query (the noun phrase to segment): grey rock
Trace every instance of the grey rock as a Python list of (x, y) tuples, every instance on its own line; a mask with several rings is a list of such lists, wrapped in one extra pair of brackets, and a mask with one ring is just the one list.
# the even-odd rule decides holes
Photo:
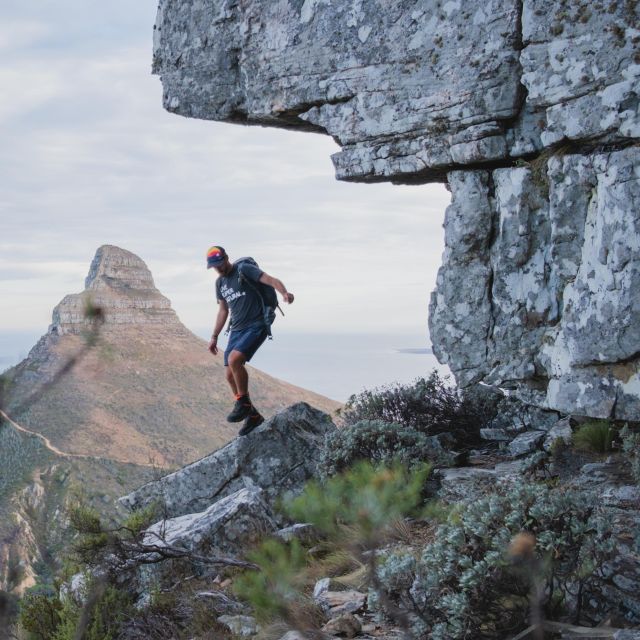
[(448, 182), (453, 197), (445, 219), (445, 251), (430, 309), (430, 333), (437, 359), (449, 365), (462, 387), (479, 381), (515, 391), (524, 402), (566, 413), (640, 420), (640, 243), (640, 185), (638, 178), (640, 123), (640, 67), (638, 51), (638, 3), (629, 2), (559, 4), (553, 0), (444, 2), (328, 0), (203, 0), (187, 3), (160, 0), (154, 36), (154, 72), (162, 76), (164, 108), (183, 116), (328, 133), (342, 148), (333, 158), (337, 178), (350, 181), (407, 183)]
[(633, 24), (638, 18), (627, 5), (592, 7), (579, 15), (561, 14), (552, 0), (471, 3), (449, 2), (437, 7), (401, 0), (381, 9), (376, 2), (347, 2), (250, 0), (244, 3), (204, 1), (192, 5), (160, 0), (155, 30), (153, 70), (162, 77), (165, 109), (189, 117), (325, 132), (337, 140), (343, 149), (333, 158), (338, 177), (347, 180), (434, 180), (452, 166), (503, 160), (532, 152), (565, 138), (580, 140), (600, 137), (611, 142), (639, 136), (637, 89), (638, 67), (632, 32), (622, 32), (615, 26)]
[(280, 640), (308, 640), (306, 636), (298, 631), (292, 630), (290, 631), (289, 631), (280, 638)]
[(233, 616), (229, 615), (224, 615), (217, 618), (217, 621), (226, 626), (234, 635), (234, 636), (244, 638), (254, 636), (260, 631), (260, 627), (252, 616), (238, 615)]
[(162, 76), (165, 109), (185, 116), (326, 132), (339, 142), (343, 150), (333, 158), (337, 174), (341, 179), (370, 181), (413, 176), (429, 170), (432, 175), (456, 163), (474, 163), (488, 158), (504, 158), (508, 152), (503, 120), (517, 117), (521, 104), (518, 21), (520, 13), (520, 2), (491, 0), (483, 4), (467, 6), (459, 2), (446, 3), (438, 10), (402, 0), (391, 5), (372, 2), (283, 1), (253, 0), (243, 3), (223, 3), (210, 0), (191, 6), (163, 0), (159, 4), (154, 51), (154, 71)]
[(573, 433), (569, 418), (560, 420), (548, 431), (543, 443), (543, 447), (546, 451), (550, 451), (553, 448), (556, 441), (560, 440), (567, 445), (571, 444), (572, 440), (572, 435)]
[(275, 531), (277, 527), (263, 498), (263, 491), (258, 488), (241, 490), (217, 501), (203, 512), (184, 515), (157, 522), (146, 530), (143, 541), (145, 545), (180, 547), (201, 555), (208, 552), (230, 554), (238, 554), (249, 544), (254, 543), (266, 533)]
[(287, 493), (299, 491), (306, 480), (315, 475), (320, 448), (326, 435), (335, 430), (335, 426), (327, 415), (304, 403), (298, 403), (267, 420), (248, 436), (237, 438), (221, 449), (183, 468), (156, 481), (144, 485), (132, 493), (120, 499), (121, 503), (129, 509), (139, 509), (156, 502), (162, 505), (167, 516), (171, 518), (204, 510), (217, 501), (242, 489), (256, 487), (264, 489), (264, 500), (271, 506), (277, 498)]
[(304, 523), (300, 523), (278, 530), (275, 534), (277, 537), (286, 542), (296, 539), (307, 542), (315, 540), (319, 537), (313, 525)]
[(514, 440), (511, 441), (508, 447), (509, 453), (514, 457), (518, 457), (535, 451), (539, 446), (545, 436), (545, 432), (539, 431), (534, 431), (530, 432), (526, 432), (517, 436)]
[(640, 511), (640, 487), (633, 485), (622, 485), (624, 486), (609, 487), (602, 492), (601, 497), (603, 504), (607, 506), (622, 508), (633, 508)]
[(640, 640), (640, 629), (623, 629), (616, 632), (613, 637), (613, 640)]
[(544, 168), (499, 169), (493, 172), (456, 172), (449, 175), (453, 199), (445, 218), (445, 253), (430, 307), (430, 325), (435, 354), (452, 368), (459, 383), (467, 385), (477, 381), (515, 388), (524, 401), (567, 413), (634, 420), (640, 418), (640, 302), (635, 294), (640, 284), (640, 182), (633, 178), (640, 151), (634, 147), (610, 153), (551, 157)]
[(345, 591), (324, 591), (318, 596), (314, 598), (319, 605), (323, 608), (329, 617), (334, 618), (347, 614), (352, 614), (361, 611), (365, 608), (367, 600), (366, 594), (353, 590), (347, 590)]
[(519, 460), (515, 460), (503, 462), (496, 464), (493, 471), (498, 478), (503, 478), (516, 477), (522, 475), (522, 469), (528, 459), (521, 459)]
[(331, 582), (331, 578), (322, 578), (315, 583), (313, 594), (313, 598), (317, 600), (321, 598), (325, 592), (326, 593), (329, 590)]
[(440, 482), (440, 487), (438, 493), (440, 499), (451, 502), (474, 496), (478, 497), (482, 495), (494, 485), (496, 480), (496, 475), (493, 470), (473, 468), (474, 467), (462, 467), (464, 468), (443, 469), (437, 470), (437, 476)]
[(333, 636), (339, 636), (348, 638), (352, 638), (360, 634), (362, 630), (362, 624), (352, 613), (346, 613), (332, 619), (321, 628), (323, 632)]
[(509, 441), (513, 438), (503, 429), (488, 428), (480, 429), (480, 434), (481, 438), (486, 440), (493, 441)]

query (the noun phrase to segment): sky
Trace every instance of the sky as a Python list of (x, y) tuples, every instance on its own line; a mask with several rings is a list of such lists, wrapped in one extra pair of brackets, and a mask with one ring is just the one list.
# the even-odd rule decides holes
[(211, 244), (223, 245), (231, 257), (251, 254), (265, 271), (281, 279), (297, 297), (280, 326), (289, 332), (414, 334), (426, 336), (428, 303), (443, 249), (442, 221), (450, 196), (442, 185), (407, 186), (350, 184), (336, 181), (330, 157), (339, 148), (329, 136), (187, 119), (162, 110), (160, 79), (150, 73), (156, 0), (91, 0), (2, 0), (0, 7), (0, 136), (0, 293), (2, 300), (0, 331), (23, 330), (45, 332), (54, 307), (66, 294), (80, 292), (92, 258), (100, 244), (114, 244), (138, 254), (152, 270), (157, 288), (171, 300), (182, 321), (196, 332), (212, 325), (215, 312), (213, 274), (205, 269), (205, 252)]

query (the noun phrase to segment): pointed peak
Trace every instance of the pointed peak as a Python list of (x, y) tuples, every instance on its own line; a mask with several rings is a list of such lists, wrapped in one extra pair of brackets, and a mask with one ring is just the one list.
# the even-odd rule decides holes
[(130, 288), (142, 290), (156, 290), (151, 273), (144, 261), (133, 253), (113, 245), (102, 245), (98, 249), (92, 262), (85, 283), (85, 288), (89, 291), (105, 287), (118, 288)]
[(67, 295), (54, 310), (50, 332), (60, 335), (81, 332), (90, 322), (85, 313), (87, 304), (101, 308), (106, 325), (170, 325), (183, 328), (171, 306), (170, 301), (156, 289), (151, 272), (143, 260), (133, 253), (113, 245), (102, 245), (96, 252), (85, 281), (85, 291), (80, 294)]

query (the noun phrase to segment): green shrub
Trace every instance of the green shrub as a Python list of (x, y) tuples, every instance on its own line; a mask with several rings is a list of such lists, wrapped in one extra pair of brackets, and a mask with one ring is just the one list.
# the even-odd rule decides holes
[(92, 584), (88, 590), (88, 602), (83, 609), (70, 597), (61, 601), (56, 592), (49, 588), (37, 587), (29, 591), (21, 602), (19, 622), (23, 629), (39, 640), (74, 640), (80, 636), (85, 640), (113, 640), (117, 637), (119, 628), (126, 616), (132, 612), (132, 600), (128, 593), (111, 585), (100, 585)]
[(301, 596), (302, 574), (307, 561), (306, 553), (297, 539), (293, 539), (288, 545), (272, 538), (263, 542), (258, 549), (248, 555), (249, 559), (260, 567), (260, 571), (247, 571), (234, 582), (234, 590), (238, 596), (250, 602), (259, 620), (268, 621), (278, 617), (285, 618), (290, 607), (298, 602)]
[(101, 558), (101, 554), (106, 548), (109, 543), (110, 539), (108, 532), (104, 530), (99, 514), (93, 509), (83, 504), (79, 504), (72, 506), (69, 510), (69, 514), (71, 526), (80, 534), (73, 542), (72, 549), (81, 561), (88, 564), (98, 564)]
[(62, 604), (53, 590), (49, 588), (35, 587), (28, 590), (20, 602), (19, 615), (19, 625), (26, 631), (39, 640), (51, 640), (62, 620)]
[(612, 442), (614, 438), (615, 432), (610, 422), (605, 420), (595, 420), (584, 423), (573, 433), (573, 442), (576, 447), (580, 449), (601, 453), (605, 453), (612, 450)]
[[(410, 472), (398, 465), (391, 467), (376, 467), (369, 463), (360, 462), (347, 472), (332, 477), (323, 484), (313, 481), (307, 484), (302, 494), (284, 505), (286, 513), (297, 521), (310, 522), (325, 538), (324, 547), (333, 563), (337, 558), (342, 566), (352, 568), (353, 564), (364, 568), (365, 578), (375, 578), (376, 550), (383, 544), (392, 524), (422, 506), (422, 490), (431, 467), (424, 465), (417, 471)], [(249, 601), (262, 621), (280, 618), (291, 624), (308, 624), (314, 615), (314, 605), (305, 594), (317, 574), (314, 563), (321, 562), (305, 552), (297, 539), (288, 544), (275, 540), (267, 540), (248, 558), (260, 567), (260, 571), (247, 571), (235, 581), (236, 593)]]
[(479, 441), (479, 430), (495, 413), (494, 403), (487, 402), (485, 397), (469, 394), (467, 399), (461, 398), (455, 387), (451, 386), (434, 370), (427, 378), (420, 378), (410, 385), (396, 384), (365, 391), (350, 397), (341, 413), (346, 425), (352, 425), (364, 420), (377, 420), (387, 423), (403, 425), (429, 435), (444, 433), (451, 433), (461, 444), (471, 444)]
[(152, 524), (159, 519), (159, 507), (156, 503), (152, 503), (144, 508), (133, 511), (126, 517), (122, 524), (122, 528), (127, 531), (130, 535), (135, 537), (139, 535)]
[[(133, 610), (133, 604), (132, 599), (126, 591), (110, 585), (101, 592), (88, 613), (85, 633), (82, 637), (86, 640), (115, 640), (118, 636), (118, 631), (123, 621)], [(78, 635), (71, 635), (68, 640), (75, 640)], [(61, 638), (58, 640), (67, 640), (66, 638)]]
[(450, 466), (454, 461), (453, 455), (442, 448), (435, 437), (426, 435), (412, 428), (376, 420), (363, 420), (333, 433), (328, 436), (321, 457), (319, 468), (324, 475), (330, 476), (344, 471), (358, 461), (363, 460), (390, 465), (396, 462), (414, 468), (427, 461), (435, 463), (439, 466)]
[[(596, 569), (613, 549), (607, 537), (607, 522), (592, 515), (593, 506), (588, 496), (563, 490), (555, 492), (544, 486), (522, 482), (507, 489), (501, 488), (492, 496), (459, 504), (447, 523), (438, 527), (433, 542), (426, 545), (421, 554), (401, 553), (390, 554), (382, 563), (379, 570), (380, 583), (386, 585), (387, 595), (410, 616), (415, 634), (428, 634), (435, 640), (456, 640), (466, 638), (503, 638), (515, 633), (526, 624), (529, 608), (529, 594), (538, 584), (544, 596), (542, 607), (560, 606), (579, 593), (586, 602), (592, 582), (597, 580)], [(535, 548), (522, 570), (516, 571), (507, 553), (512, 539), (523, 531), (535, 535)], [(377, 598), (373, 593), (369, 603), (375, 606)]]
[(355, 528), (364, 544), (371, 545), (383, 534), (386, 525), (410, 513), (421, 504), (424, 485), (432, 467), (426, 463), (411, 473), (399, 464), (392, 467), (376, 466), (367, 462), (358, 462), (347, 472), (330, 478), (324, 484), (314, 481), (308, 482), (302, 494), (289, 502), (285, 507), (287, 513), (294, 521), (311, 523), (319, 531), (328, 536), (342, 536), (342, 526)]

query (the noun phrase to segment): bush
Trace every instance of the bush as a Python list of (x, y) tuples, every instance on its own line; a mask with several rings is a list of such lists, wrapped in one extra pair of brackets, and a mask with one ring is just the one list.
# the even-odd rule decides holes
[(119, 629), (126, 615), (132, 611), (132, 601), (127, 592), (112, 586), (102, 584), (94, 585), (89, 588), (88, 603), (83, 610), (71, 597), (61, 601), (56, 593), (50, 588), (37, 587), (28, 592), (20, 605), (20, 624), (23, 629), (29, 632), (39, 640), (74, 640), (80, 636), (85, 640), (115, 640)]
[(573, 433), (573, 443), (577, 448), (601, 453), (605, 453), (611, 451), (615, 432), (610, 422), (605, 420), (594, 420), (585, 423), (579, 427), (577, 431)]
[(429, 436), (412, 428), (379, 420), (363, 420), (331, 434), (327, 438), (320, 460), (319, 469), (326, 477), (344, 471), (358, 461), (362, 460), (390, 465), (397, 462), (413, 469), (425, 462), (431, 462), (441, 466), (450, 466), (454, 460), (454, 456), (443, 449), (436, 437)]
[[(376, 580), (377, 551), (386, 539), (392, 525), (406, 515), (414, 512), (422, 503), (423, 487), (430, 468), (426, 465), (412, 473), (401, 467), (377, 467), (362, 461), (345, 473), (332, 477), (323, 484), (313, 481), (307, 484), (301, 495), (285, 504), (284, 509), (294, 520), (311, 523), (317, 531), (325, 537), (323, 545), (333, 562), (340, 557), (339, 564), (345, 568), (354, 564), (364, 568), (364, 582)], [(293, 626), (312, 626), (316, 607), (305, 594), (312, 585), (317, 574), (314, 563), (322, 563), (323, 559), (308, 555), (296, 539), (289, 544), (269, 539), (248, 556), (261, 570), (248, 571), (235, 581), (236, 593), (249, 601), (262, 621), (279, 617)]]
[(20, 626), (39, 640), (50, 640), (53, 636), (62, 621), (62, 604), (53, 590), (35, 587), (27, 591), (20, 603), (19, 620)]
[[(590, 583), (596, 580), (596, 569), (613, 549), (607, 537), (607, 523), (592, 516), (593, 508), (587, 496), (567, 491), (553, 491), (545, 486), (521, 482), (508, 489), (502, 488), (495, 494), (483, 499), (461, 503), (454, 511), (448, 523), (437, 528), (434, 540), (418, 554), (402, 553), (389, 555), (379, 569), (380, 583), (387, 585), (387, 597), (395, 600), (407, 613), (417, 634), (430, 634), (434, 640), (454, 640), (466, 638), (502, 638), (515, 633), (525, 625), (529, 610), (529, 595), (532, 591), (544, 594), (541, 606), (548, 608), (569, 603), (576, 593), (587, 601)], [(534, 543), (530, 557), (520, 558), (521, 570), (516, 570), (508, 552), (512, 540), (524, 531), (529, 533)], [(375, 605), (376, 595), (370, 601)]]
[(401, 425), (429, 435), (444, 433), (451, 433), (460, 444), (472, 444), (479, 440), (479, 429), (496, 413), (494, 404), (478, 394), (469, 394), (466, 399), (460, 397), (455, 387), (447, 385), (435, 370), (426, 378), (420, 378), (410, 385), (395, 384), (365, 391), (349, 398), (341, 415), (346, 425), (353, 425), (364, 420), (376, 420), (388, 423)]

